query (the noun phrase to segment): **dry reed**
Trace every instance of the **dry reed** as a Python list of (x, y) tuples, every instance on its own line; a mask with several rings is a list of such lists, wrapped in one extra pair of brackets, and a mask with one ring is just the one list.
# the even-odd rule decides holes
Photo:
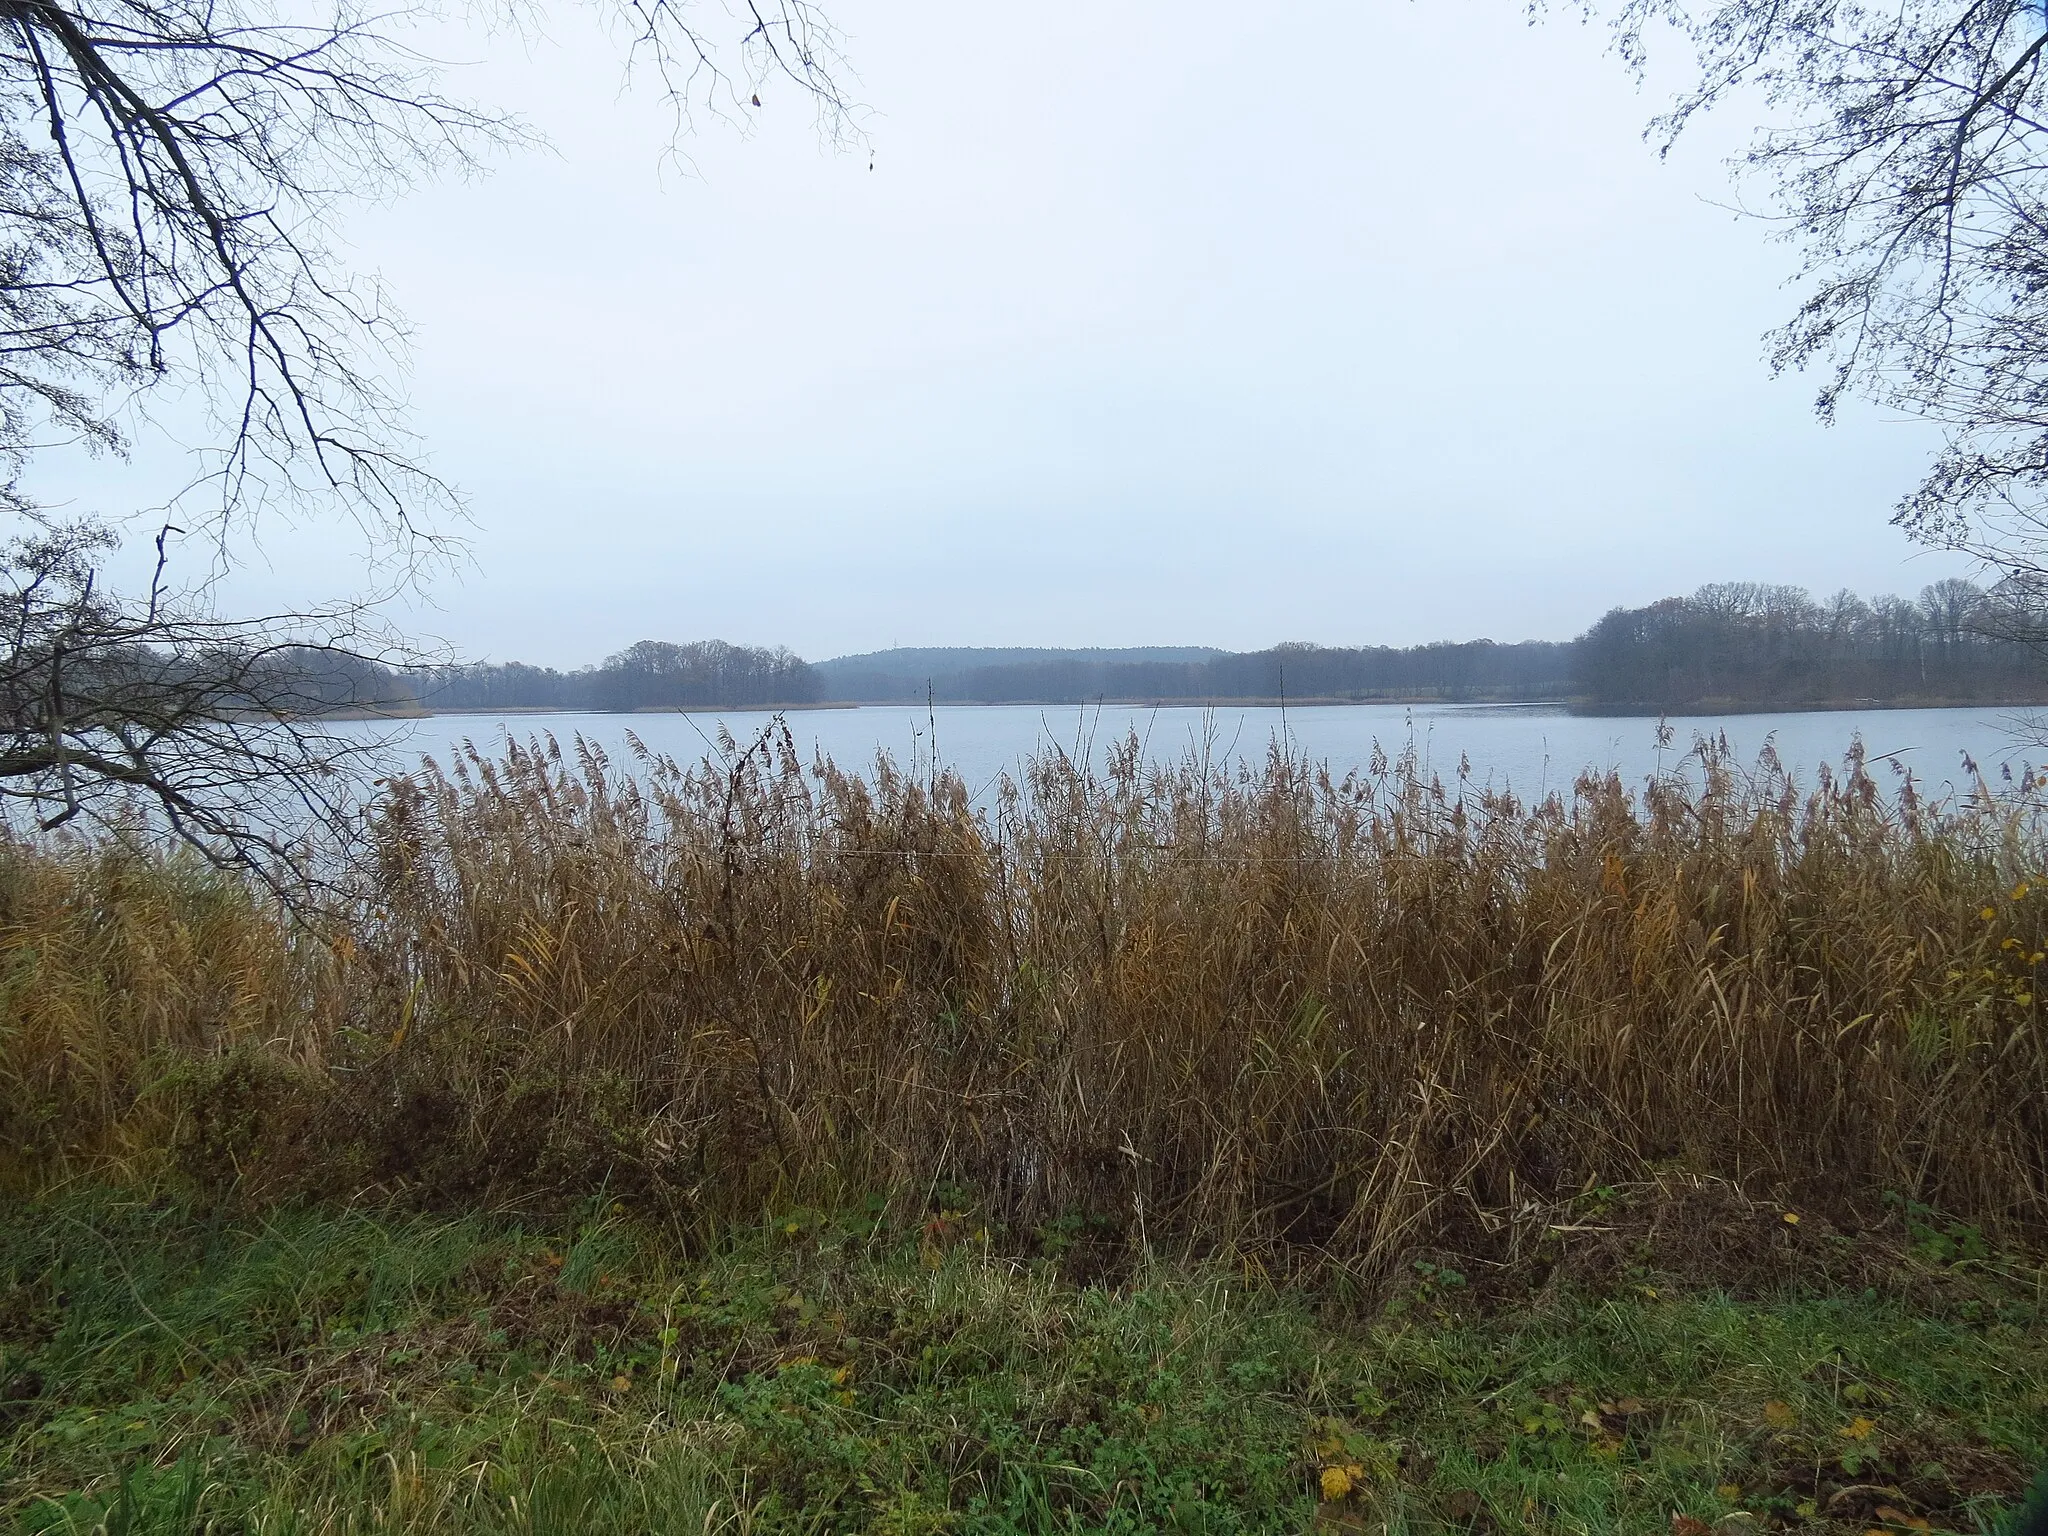
[(2017, 1230), (2048, 1227), (2048, 1058), (2036, 985), (2048, 946), (2048, 849), (2030, 797), (1978, 793), (1946, 807), (1880, 794), (1858, 760), (1802, 797), (1773, 763), (1742, 774), (1706, 743), (1677, 778), (1632, 795), (1610, 776), (1532, 806), (1383, 761), (1340, 781), (1277, 750), (1256, 771), (1146, 766), (1129, 740), (1098, 770), (1053, 752), (978, 811), (955, 776), (801, 766), (784, 733), (689, 768), (645, 755), (624, 773), (592, 747), (540, 743), (398, 782), (380, 805), (358, 897), (314, 931), (285, 923), (233, 881), (181, 862), (11, 846), (0, 866), (0, 1120), (13, 1182), (168, 1166), (258, 1192), (389, 1189), (442, 1201), (604, 1191), (718, 1219), (885, 1195), (906, 1212), (959, 1203), (1018, 1234), (1076, 1214), (1104, 1219), (1139, 1243), (1385, 1261), (1422, 1243), (1514, 1243), (1525, 1218), (1582, 1189), (1670, 1170), (1731, 1181), (1846, 1222), (1867, 1220), (1886, 1191)]

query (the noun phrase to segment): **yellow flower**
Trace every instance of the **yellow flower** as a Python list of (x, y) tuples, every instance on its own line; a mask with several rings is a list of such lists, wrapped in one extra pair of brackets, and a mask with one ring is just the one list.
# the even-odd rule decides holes
[(2030, 890), (2030, 885), (2026, 882), (2022, 881), (2014, 887), (2010, 894), (2010, 900), (2018, 901), (2025, 898)]
[(1342, 1499), (1352, 1491), (1353, 1482), (1346, 1468), (1331, 1466), (1323, 1469), (1320, 1475), (1320, 1486), (1324, 1502), (1334, 1502)]
[(1797, 1226), (1801, 1219), (1798, 1213), (1788, 1211), (1783, 1213), (1781, 1219), (1785, 1225)]
[(1838, 1433), (1841, 1437), (1859, 1441), (1868, 1440), (1875, 1427), (1874, 1421), (1866, 1417), (1858, 1416), (1848, 1425), (1841, 1428)]
[(1995, 920), (1997, 914), (1995, 908), (1990, 906), (1983, 907), (1979, 914), (1982, 921), (1989, 922)]

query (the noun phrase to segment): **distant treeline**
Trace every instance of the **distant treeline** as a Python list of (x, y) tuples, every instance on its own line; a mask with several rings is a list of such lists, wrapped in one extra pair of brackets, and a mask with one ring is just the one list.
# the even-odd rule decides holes
[(340, 709), (356, 703), (447, 710), (630, 710), (898, 702), (1072, 704), (1106, 700), (1142, 703), (1278, 701), (1565, 701), (1596, 712), (1700, 712), (1841, 704), (2048, 703), (2048, 611), (2006, 590), (1949, 579), (1926, 587), (1917, 600), (1885, 595), (1867, 602), (1845, 590), (1822, 602), (1796, 587), (1748, 583), (1717, 584), (1637, 609), (1616, 608), (1574, 642), (1440, 643), (1413, 647), (1328, 648), (1296, 642), (1249, 654), (1185, 647), (1077, 650), (905, 649), (807, 663), (787, 649), (643, 640), (594, 667), (565, 671), (516, 663), (445, 666), (403, 675), (321, 659), (313, 694)]
[(2048, 614), (2026, 595), (1951, 578), (1926, 587), (1917, 600), (1887, 594), (1867, 601), (1845, 590), (1822, 602), (1797, 587), (1751, 583), (1715, 584), (1638, 609), (1615, 609), (1574, 642), (1442, 643), (1406, 648), (1330, 648), (1294, 643), (1259, 652), (888, 652), (819, 663), (828, 699), (879, 702), (931, 697), (940, 702), (1029, 703), (1303, 700), (1567, 701), (1592, 710), (1696, 712), (1848, 703), (2048, 703)]
[(1609, 613), (1573, 645), (1573, 696), (1583, 706), (1625, 712), (1648, 709), (1693, 711), (1861, 703), (2031, 703), (2048, 701), (2048, 662), (2040, 643), (2048, 634), (2048, 617), (2023, 595), (1951, 578), (1926, 587), (1916, 601), (1886, 594), (1867, 602), (1846, 589), (1819, 603), (1801, 588), (1750, 583), (1710, 584), (1691, 596)]
[(1010, 698), (984, 698), (972, 680), (976, 678), (1035, 677), (1041, 686), (1061, 690), (1048, 701), (1067, 702), (1104, 696), (1110, 675), (1125, 668), (1163, 665), (1178, 679), (1173, 669), (1226, 656), (1226, 651), (1205, 647), (1052, 648), (907, 648), (845, 656), (816, 663), (829, 700), (851, 702), (1008, 702)]
[(1067, 704), (1097, 700), (1180, 701), (1439, 698), (1453, 700), (1563, 698), (1569, 692), (1571, 644), (1557, 642), (1436, 644), (1410, 648), (1340, 649), (1293, 643), (1250, 654), (1177, 647), (1095, 651), (932, 649), (806, 663), (786, 650), (762, 650), (712, 641), (683, 646), (643, 641), (595, 668), (564, 672), (517, 663), (452, 666), (426, 671), (413, 683), (422, 706), (447, 710), (579, 709), (592, 710), (895, 702)]
[(1294, 642), (1256, 653), (1224, 653), (1189, 662), (1054, 660), (975, 668), (956, 674), (936, 696), (943, 701), (990, 703), (1068, 703), (1102, 698), (1139, 701), (1352, 700), (1435, 698), (1450, 700), (1506, 700), (1563, 697), (1569, 688), (1571, 645), (1554, 642), (1497, 643), (1485, 640), (1405, 648), (1327, 648)]
[(740, 646), (717, 640), (678, 644), (644, 639), (607, 659), (601, 666), (565, 671), (517, 663), (447, 666), (424, 671), (413, 684), (420, 702), (429, 709), (482, 711), (528, 709), (627, 711), (644, 709), (799, 705), (820, 702), (824, 694), (817, 670), (787, 649)]

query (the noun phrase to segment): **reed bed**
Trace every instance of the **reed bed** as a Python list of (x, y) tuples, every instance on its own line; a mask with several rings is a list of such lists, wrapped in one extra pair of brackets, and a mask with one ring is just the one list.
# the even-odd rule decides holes
[(2033, 786), (1930, 806), (1906, 784), (1884, 794), (1857, 758), (1804, 793), (1770, 760), (1743, 772), (1702, 742), (1680, 775), (1637, 789), (1597, 776), (1536, 804), (1432, 778), (1404, 759), (1339, 779), (1276, 748), (1259, 768), (1148, 767), (1128, 740), (1099, 767), (1051, 752), (978, 809), (952, 774), (801, 763), (783, 732), (690, 765), (538, 740), (495, 761), (476, 754), (388, 786), (345, 898), (290, 921), (233, 879), (177, 858), (10, 844), (0, 860), (0, 1157), (17, 1187), (90, 1174), (195, 1179), (248, 1197), (381, 1191), (433, 1203), (604, 1197), (648, 1202), (707, 1223), (884, 1200), (905, 1217), (1021, 1235), (1086, 1228), (1139, 1246), (1384, 1266), (1425, 1246), (1509, 1252), (1556, 1223), (1558, 1203), (1597, 1187), (1663, 1177), (1725, 1182), (1845, 1227), (1873, 1221), (1888, 1195), (2013, 1232), (2048, 1228), (2048, 1048), (2038, 987), (2048, 943), (2048, 847)]

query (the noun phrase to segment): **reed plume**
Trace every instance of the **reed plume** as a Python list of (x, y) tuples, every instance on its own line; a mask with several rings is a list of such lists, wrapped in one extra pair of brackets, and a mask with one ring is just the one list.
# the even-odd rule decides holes
[(1151, 1245), (1339, 1258), (1369, 1268), (1426, 1243), (1513, 1243), (1524, 1219), (1585, 1188), (1669, 1172), (1730, 1182), (1855, 1223), (1889, 1192), (1988, 1224), (2039, 1231), (2048, 1215), (2048, 1066), (2037, 986), (2048, 945), (2048, 851), (2032, 790), (1938, 804), (1880, 791), (1858, 757), (1805, 793), (1771, 760), (1740, 772), (1714, 742), (1639, 792), (1596, 774), (1538, 803), (1430, 776), (1409, 756), (1339, 778), (1276, 747), (1261, 764), (1147, 763), (1128, 739), (1097, 765), (1052, 751), (976, 806), (957, 776), (803, 764), (782, 732), (687, 766), (640, 751), (623, 769), (590, 744), (537, 741), (398, 780), (382, 800), (354, 893), (311, 924), (287, 922), (236, 881), (178, 860), (11, 844), (0, 861), (0, 1108), (17, 1184), (106, 1169), (232, 1180), (244, 1193), (385, 1190), (424, 1200), (541, 1198), (604, 1191), (714, 1221), (882, 1197), (906, 1214), (955, 1205), (1018, 1234), (1079, 1215)]

